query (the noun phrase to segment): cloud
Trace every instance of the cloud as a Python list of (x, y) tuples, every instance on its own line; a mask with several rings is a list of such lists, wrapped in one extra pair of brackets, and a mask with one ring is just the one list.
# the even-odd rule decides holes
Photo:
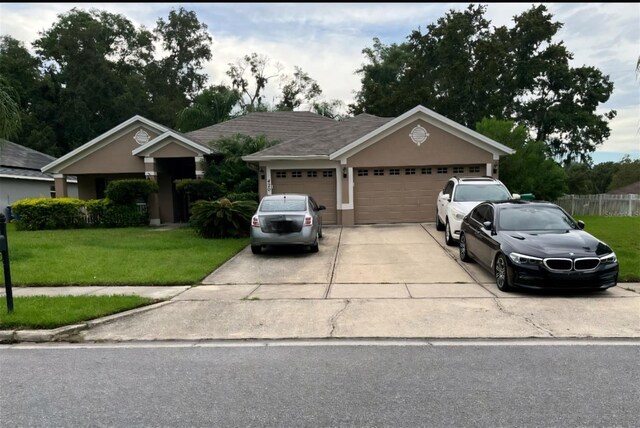
[[(617, 116), (610, 122), (611, 134), (610, 138), (599, 147), (597, 151), (608, 152), (615, 152), (630, 153), (640, 151), (640, 105), (617, 108)], [(598, 111), (601, 115), (604, 111)]]

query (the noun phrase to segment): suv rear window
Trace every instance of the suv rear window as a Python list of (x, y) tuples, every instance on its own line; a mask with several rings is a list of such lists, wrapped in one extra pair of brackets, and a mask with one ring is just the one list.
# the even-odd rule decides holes
[(263, 201), (259, 211), (264, 212), (269, 212), (292, 211), (306, 211), (306, 201), (303, 199), (282, 199), (280, 200), (267, 200)]

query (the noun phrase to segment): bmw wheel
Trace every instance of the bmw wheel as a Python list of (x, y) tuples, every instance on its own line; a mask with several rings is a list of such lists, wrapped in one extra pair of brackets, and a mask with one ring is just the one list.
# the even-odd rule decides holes
[(509, 275), (509, 271), (508, 264), (506, 258), (503, 254), (498, 254), (497, 258), (496, 258), (494, 271), (495, 275), (496, 284), (499, 290), (503, 292), (507, 292), (512, 291), (513, 287)]
[(469, 257), (468, 253), (466, 241), (466, 237), (462, 232), (460, 236), (459, 247), (459, 253), (460, 259), (464, 262), (470, 262), (473, 260)]

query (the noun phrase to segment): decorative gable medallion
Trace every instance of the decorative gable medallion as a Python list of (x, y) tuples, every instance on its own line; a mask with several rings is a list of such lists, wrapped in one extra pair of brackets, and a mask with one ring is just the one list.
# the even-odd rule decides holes
[(135, 134), (134, 139), (139, 145), (143, 145), (150, 141), (150, 137), (148, 133), (142, 129), (141, 129)]
[(428, 133), (426, 129), (419, 125), (417, 125), (417, 126), (413, 128), (409, 135), (412, 141), (419, 146), (425, 141), (426, 141), (430, 134)]

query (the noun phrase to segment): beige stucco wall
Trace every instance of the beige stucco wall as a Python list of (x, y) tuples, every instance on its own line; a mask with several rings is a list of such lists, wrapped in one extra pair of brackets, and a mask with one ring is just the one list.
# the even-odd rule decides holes
[(189, 157), (193, 157), (200, 156), (200, 154), (177, 143), (173, 141), (168, 144), (149, 154), (149, 157), (160, 158), (168, 158)]
[(115, 175), (95, 174), (77, 175), (78, 189), (78, 198), (84, 200), (97, 198), (96, 191), (96, 178), (104, 178), (114, 180), (129, 179), (138, 178), (136, 179), (144, 178), (144, 174), (119, 174)]
[(151, 129), (139, 126), (135, 126), (128, 131), (114, 139), (109, 139), (102, 143), (102, 147), (96, 150), (69, 166), (61, 170), (60, 173), (70, 175), (103, 173), (101, 174), (144, 172), (144, 163), (143, 158), (132, 155), (132, 151), (140, 146), (134, 139), (135, 134), (142, 128), (149, 134), (151, 139), (155, 138), (159, 135)]
[[(348, 158), (348, 166), (353, 167), (402, 166), (477, 164), (492, 162), (493, 155), (421, 119), (417, 119), (408, 125)], [(409, 134), (417, 124), (428, 130), (429, 138), (419, 146), (411, 140)]]

